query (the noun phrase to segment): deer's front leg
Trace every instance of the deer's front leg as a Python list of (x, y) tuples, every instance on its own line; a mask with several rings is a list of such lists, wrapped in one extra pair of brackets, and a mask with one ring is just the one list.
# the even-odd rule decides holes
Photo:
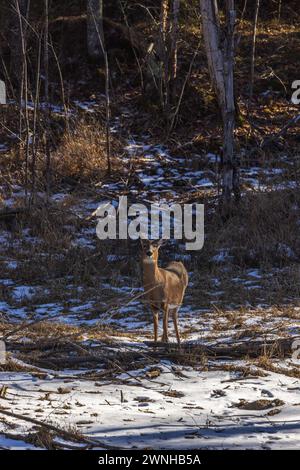
[(157, 342), (158, 340), (158, 311), (153, 310), (152, 312), (153, 314), (154, 333), (154, 341)]
[(163, 311), (163, 331), (162, 342), (168, 342), (168, 319), (169, 309), (168, 305), (165, 305)]

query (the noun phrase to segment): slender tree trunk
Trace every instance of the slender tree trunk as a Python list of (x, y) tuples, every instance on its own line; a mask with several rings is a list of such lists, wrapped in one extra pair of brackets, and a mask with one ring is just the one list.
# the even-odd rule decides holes
[(99, 34), (101, 38), (102, 45), (104, 45), (103, 20), (103, 0), (87, 0), (87, 41), (88, 51), (89, 57), (95, 60), (104, 59), (104, 46), (101, 46), (99, 39)]
[(203, 32), (208, 63), (209, 70), (212, 84), (217, 96), (222, 116), (223, 124), (223, 151), (222, 174), (222, 207), (226, 213), (233, 193), (239, 199), (239, 170), (234, 154), (235, 105), (234, 94), (234, 33), (236, 14), (234, 6), (234, 0), (226, 0), (226, 12), (225, 29), (222, 37), (221, 32), (217, 1), (215, 0), (200, 0), (202, 19)]
[(257, 25), (259, 9), (260, 4), (260, 0), (256, 0), (253, 27), (252, 37), (251, 56), (251, 62), (250, 83), (250, 89), (249, 94), (251, 100), (253, 96), (254, 77), (255, 61), (256, 36), (257, 32)]
[[(28, 192), (28, 172), (29, 162), (30, 140), (30, 126), (28, 104), (28, 90), (29, 86), (28, 81), (27, 44), (27, 22), (30, 4), (29, 0), (12, 0), (11, 6), (13, 15), (12, 19), (13, 23), (12, 35), (16, 42), (14, 50), (11, 57), (12, 66), (15, 67), (15, 82), (17, 86), (17, 92), (19, 108), (19, 154), (20, 162), (24, 157), (25, 163), (25, 173), (24, 177), (25, 195), (26, 202), (27, 202)], [(23, 141), (23, 125), (25, 125), (25, 138)]]
[(239, 197), (239, 183), (237, 163), (235, 160), (234, 149), (235, 110), (234, 83), (234, 33), (236, 16), (236, 12), (234, 6), (234, 0), (226, 0), (226, 28), (224, 46), (224, 70), (225, 92), (225, 108), (223, 112), (224, 130), (223, 166), (223, 196), (226, 203), (230, 201), (232, 190), (237, 200)]
[(37, 150), (38, 144), (37, 146), (38, 136), (37, 138), (38, 130), (38, 125), (39, 99), (40, 95), (41, 73), (40, 75), (41, 68), (42, 46), (42, 34), (40, 34), (38, 40), (37, 66), (35, 86), (35, 92), (34, 107), (33, 120), (32, 143), (32, 150), (31, 173), (32, 182), (31, 187), (31, 192), (30, 203), (33, 204), (35, 203), (36, 195), (36, 170)]
[(106, 145), (107, 167), (108, 175), (112, 174), (111, 173), (111, 146), (110, 125), (111, 118), (110, 95), (110, 89), (109, 85), (110, 81), (110, 73), (109, 68), (108, 55), (106, 51), (104, 52), (105, 66), (105, 85), (106, 107)]
[(51, 155), (49, 138), (50, 126), (50, 114), (49, 91), (49, 0), (44, 0), (44, 65), (44, 91), (46, 107), (45, 126), (45, 143), (46, 165), (46, 194), (47, 204), (49, 201), (50, 196), (51, 176)]
[(1, 80), (0, 81), (0, 105), (5, 105), (6, 103), (6, 87), (5, 83)]
[(172, 117), (170, 112), (172, 105), (176, 104), (177, 89), (176, 85), (178, 73), (177, 72), (177, 56), (178, 46), (179, 24), (180, 0), (160, 0), (160, 8), (159, 27), (156, 41), (153, 43), (153, 47), (148, 54), (147, 61), (149, 65), (149, 75), (153, 81), (155, 87), (159, 94), (160, 104), (165, 116), (168, 120)]
[(162, 72), (161, 73), (161, 82), (160, 86), (161, 92), (161, 100), (163, 109), (168, 113), (169, 104), (170, 100), (169, 85), (169, 6), (169, 0), (161, 0), (160, 23), (160, 39), (159, 52)]
[(108, 55), (106, 50), (103, 31), (103, 0), (88, 0), (88, 43), (90, 56), (96, 59), (96, 58), (103, 57), (105, 68), (105, 85), (106, 107), (106, 142), (107, 164), (107, 169), (109, 175), (111, 172), (111, 150), (110, 127), (111, 114), (110, 99), (110, 75)]
[(247, 6), (247, 0), (244, 0), (244, 5), (242, 10), (241, 19), (242, 21), (244, 18)]
[(49, 2), (48, 0), (44, 0), (44, 55), (44, 89), (45, 101), (47, 105), (49, 102)]
[(278, 5), (278, 12), (277, 17), (279, 23), (281, 19), (282, 0), (279, 0)]
[(24, 46), (26, 48), (26, 38), (27, 22), (30, 4), (30, 0), (10, 0), (11, 14), (10, 40), (11, 44), (10, 50), (11, 52), (11, 74), (12, 80), (17, 89), (17, 96), (19, 97), (22, 84), (23, 66)]
[[(247, 7), (247, 0), (244, 0), (244, 5), (242, 10), (240, 19), (239, 20), (239, 24), (243, 24), (242, 23), (244, 19)], [(236, 46), (236, 50), (237, 49), (240, 43), (242, 35), (242, 32), (240, 31), (238, 36), (235, 41)]]
[(173, 0), (172, 9), (172, 20), (171, 43), (171, 75), (170, 79), (172, 91), (172, 98), (173, 102), (176, 96), (177, 68), (177, 50), (178, 42), (179, 22), (180, 0)]

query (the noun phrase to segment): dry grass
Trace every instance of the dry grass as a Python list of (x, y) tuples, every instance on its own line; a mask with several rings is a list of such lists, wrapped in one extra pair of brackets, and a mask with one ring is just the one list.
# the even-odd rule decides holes
[[(57, 116), (52, 115), (51, 129), (48, 133), (48, 137), (51, 144), (51, 161), (50, 166), (52, 190), (65, 184), (78, 187), (79, 183), (88, 187), (100, 182), (113, 178), (117, 175), (124, 174), (124, 162), (121, 161), (122, 147), (121, 137), (117, 137), (115, 133), (110, 134), (110, 151), (111, 175), (108, 174), (107, 140), (105, 123), (102, 116), (96, 116), (92, 118), (88, 116), (81, 117), (80, 114), (71, 124), (69, 130), (66, 129), (65, 124), (57, 123)], [(17, 184), (23, 187), (25, 182), (26, 154), (26, 147), (24, 142), (19, 146), (17, 142), (10, 146), (10, 150), (1, 154), (0, 173), (0, 201), (9, 194), (13, 185)], [(36, 139), (39, 144), (35, 156), (35, 184), (37, 190), (44, 191), (46, 180), (46, 163), (44, 138), (36, 135)], [(31, 190), (33, 177), (33, 150), (30, 144), (28, 158), (28, 189)], [(17, 110), (14, 109), (13, 122), (9, 125), (13, 130), (17, 116)], [(29, 118), (32, 126), (33, 115), (29, 110)]]
[(259, 357), (256, 361), (253, 362), (258, 366), (258, 367), (264, 370), (284, 375), (291, 377), (294, 377), (298, 379), (300, 378), (300, 372), (299, 367), (295, 366), (292, 366), (288, 368), (286, 367), (282, 367), (274, 362), (274, 359), (272, 362), (271, 358), (266, 355)]
[(29, 433), (27, 437), (26, 438), (26, 442), (27, 442), (37, 447), (43, 448), (49, 450), (55, 450), (57, 447), (54, 442), (55, 434), (51, 431), (43, 427), (41, 427), (35, 432)]
[[(91, 182), (99, 178), (107, 175), (108, 167), (106, 141), (107, 143), (105, 127), (94, 120), (90, 123), (81, 121), (69, 132), (65, 133), (56, 151), (53, 155), (53, 170), (55, 175), (59, 178), (70, 178), (80, 182)], [(113, 136), (111, 136), (111, 153), (110, 157), (113, 171), (120, 171), (120, 142)]]
[[(279, 305), (293, 299), (300, 299), (300, 273), (299, 269), (300, 251), (299, 226), (300, 216), (300, 201), (299, 192), (294, 190), (281, 190), (264, 193), (245, 193), (238, 206), (234, 208), (230, 219), (223, 221), (213, 205), (214, 201), (206, 201), (205, 238), (204, 249), (199, 252), (193, 253), (190, 263), (186, 263), (189, 270), (193, 272), (193, 285), (189, 288), (188, 292), (199, 306), (205, 307), (214, 301), (221, 307), (232, 305), (243, 305), (247, 303), (254, 306), (263, 303), (271, 305)], [(258, 270), (258, 278), (249, 274), (253, 269)], [(225, 257), (219, 261), (213, 257), (220, 255)]]

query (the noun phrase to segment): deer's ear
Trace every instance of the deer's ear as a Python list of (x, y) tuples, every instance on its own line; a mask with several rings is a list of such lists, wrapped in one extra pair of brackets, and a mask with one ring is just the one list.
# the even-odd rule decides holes
[(158, 240), (156, 244), (159, 249), (163, 244), (164, 246), (165, 240), (161, 239), (159, 240)]
[(145, 250), (146, 249), (148, 240), (140, 238), (139, 239), (142, 250)]

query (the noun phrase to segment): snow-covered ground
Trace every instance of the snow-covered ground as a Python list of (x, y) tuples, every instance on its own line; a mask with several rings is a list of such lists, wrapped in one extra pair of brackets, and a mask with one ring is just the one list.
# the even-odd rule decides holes
[[(75, 428), (87, 437), (118, 448), (179, 449), (299, 449), (300, 423), (299, 380), (269, 372), (266, 377), (255, 377), (255, 368), (252, 376), (242, 378), (239, 374), (222, 371), (202, 371), (191, 367), (177, 366), (167, 361), (162, 361), (151, 368), (160, 375), (156, 378), (147, 378), (147, 369), (135, 370), (119, 375), (114, 382), (78, 379), (70, 372), (56, 376), (50, 373), (42, 380), (25, 373), (1, 373), (0, 386), (7, 385), (8, 389), (5, 400), (1, 400), (1, 410), (12, 410), (20, 415), (28, 416), (64, 429)], [(30, 448), (29, 444), (13, 443), (5, 438), (5, 433), (24, 435), (32, 431), (32, 424), (0, 413), (2, 437), (0, 441), (2, 447)]]
[[(26, 355), (11, 345), (9, 358), (16, 367), (0, 372), (0, 448), (39, 448), (39, 441), (27, 439), (43, 424), (55, 426), (53, 441), (64, 445), (59, 430), (68, 430), (82, 435), (97, 448), (100, 444), (125, 448), (184, 449), (196, 448), (239, 449), (299, 449), (300, 433), (299, 363), (290, 357), (281, 360), (265, 358), (266, 363), (244, 358), (240, 360), (204, 358), (193, 363), (166, 358), (163, 351), (157, 360), (147, 361), (147, 365), (132, 367), (113, 364), (113, 373), (107, 373), (102, 367), (68, 370), (32, 370), (30, 361), (26, 365)], [(136, 277), (114, 273), (127, 259), (123, 252), (105, 253), (105, 266), (96, 267), (96, 275), (81, 284), (74, 280), (72, 262), (64, 279), (53, 278), (25, 277), (24, 271), (65, 262), (62, 253), (47, 253), (43, 240), (28, 228), (24, 228), (15, 238), (7, 229), (0, 229), (0, 320), (15, 327), (21, 322), (42, 321), (82, 329), (82, 337), (78, 343), (78, 347), (101, 347), (101, 340), (91, 333), (107, 331), (105, 340), (113, 342), (113, 349), (122, 352), (136, 348), (148, 357), (153, 348), (147, 344), (152, 334), (151, 316), (141, 301), (142, 292)], [(254, 339), (262, 342), (300, 336), (300, 313), (297, 298), (284, 293), (280, 303), (274, 302), (268, 287), (272, 278), (284, 279), (285, 268), (275, 267), (265, 272), (257, 266), (240, 270), (230, 269), (232, 255), (229, 248), (223, 247), (212, 255), (211, 260), (219, 269), (205, 279), (205, 286), (199, 290), (199, 282), (190, 271), (190, 284), (180, 315), (180, 325), (183, 341), (209, 346), (247, 343)], [(219, 154), (193, 155), (200, 169), (193, 169), (183, 156), (174, 155), (165, 147), (155, 144), (146, 135), (142, 139), (137, 136), (128, 140), (124, 157), (126, 165), (135, 160), (135, 177), (129, 187), (124, 179), (100, 184), (94, 194), (76, 197), (63, 190), (52, 195), (52, 203), (62, 210), (69, 199), (74, 199), (67, 207), (82, 221), (96, 210), (99, 204), (110, 196), (115, 204), (118, 196), (126, 189), (134, 200), (147, 203), (161, 201), (184, 201), (187, 195), (205, 194), (215, 196), (217, 192)], [(276, 167), (262, 168), (254, 166), (242, 170), (243, 191), (266, 191), (296, 186), (295, 181), (284, 178), (292, 165), (284, 155)], [(97, 255), (97, 241), (94, 219), (76, 227), (66, 224), (65, 230), (70, 237), (70, 249), (77, 250), (76, 255), (88, 260)], [(21, 187), (12, 186), (10, 193), (3, 198), (2, 206), (15, 207), (25, 195)], [(37, 341), (28, 328), (12, 339), (22, 345)], [(76, 102), (76, 106), (87, 112), (93, 112), (95, 102)], [(171, 253), (176, 259), (189, 262), (191, 256), (177, 249)], [(290, 260), (294, 260), (294, 254), (289, 246), (278, 246)], [(117, 119), (113, 129), (116, 133), (120, 127)], [(6, 144), (0, 144), (0, 152), (6, 152)], [(66, 449), (75, 442), (65, 440)], [(4, 411), (13, 412), (15, 416), (7, 415)]]

